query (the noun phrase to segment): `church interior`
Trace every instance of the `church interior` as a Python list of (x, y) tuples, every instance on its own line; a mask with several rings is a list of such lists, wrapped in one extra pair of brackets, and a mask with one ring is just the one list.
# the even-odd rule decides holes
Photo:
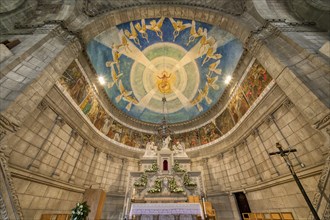
[(326, 0), (167, 0), (11, 0), (0, 2), (0, 213), (2, 220), (22, 219), (33, 220), (97, 219), (120, 220), (188, 220), (206, 219), (227, 220), (330, 220), (330, 2)]

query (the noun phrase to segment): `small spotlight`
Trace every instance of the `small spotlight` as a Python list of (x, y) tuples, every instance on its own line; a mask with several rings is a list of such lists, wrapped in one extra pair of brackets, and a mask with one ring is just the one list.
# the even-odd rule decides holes
[(232, 77), (231, 76), (227, 76), (225, 80), (225, 84), (229, 84), (230, 80), (231, 82)]
[(103, 76), (99, 76), (98, 79), (99, 83), (102, 85), (106, 84), (105, 83), (105, 80)]

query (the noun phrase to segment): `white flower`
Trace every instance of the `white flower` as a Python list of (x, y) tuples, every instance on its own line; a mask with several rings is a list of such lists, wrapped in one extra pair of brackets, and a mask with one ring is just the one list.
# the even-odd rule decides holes
[(83, 205), (80, 205), (80, 208), (83, 208)]
[(72, 214), (75, 214), (75, 211), (73, 209)]

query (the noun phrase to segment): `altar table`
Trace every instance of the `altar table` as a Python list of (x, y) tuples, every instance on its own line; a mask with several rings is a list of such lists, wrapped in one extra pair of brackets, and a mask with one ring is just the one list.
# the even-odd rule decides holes
[(131, 209), (129, 215), (129, 219), (132, 219), (133, 215), (200, 215), (202, 219), (204, 219), (203, 212), (203, 211), (200, 204), (198, 203), (132, 203), (131, 205)]

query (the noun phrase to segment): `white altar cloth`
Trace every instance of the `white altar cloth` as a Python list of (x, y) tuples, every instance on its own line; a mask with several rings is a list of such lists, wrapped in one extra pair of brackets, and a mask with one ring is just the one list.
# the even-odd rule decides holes
[(129, 215), (129, 219), (132, 219), (133, 215), (189, 215), (200, 215), (202, 219), (204, 219), (203, 212), (200, 204), (198, 203), (132, 203), (131, 205), (131, 209)]

